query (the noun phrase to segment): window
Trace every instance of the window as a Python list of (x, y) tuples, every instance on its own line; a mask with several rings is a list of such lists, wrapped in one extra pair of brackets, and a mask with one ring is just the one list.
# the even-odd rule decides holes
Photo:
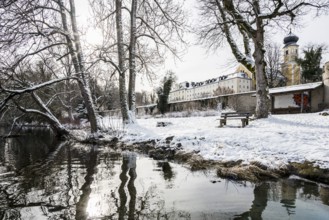
[(286, 55), (288, 55), (288, 50), (286, 50)]

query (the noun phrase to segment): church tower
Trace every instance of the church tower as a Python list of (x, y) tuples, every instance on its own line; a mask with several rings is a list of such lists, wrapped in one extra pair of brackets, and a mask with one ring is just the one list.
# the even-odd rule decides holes
[(299, 39), (298, 37), (290, 32), (289, 35), (284, 38), (284, 45), (283, 49), (284, 57), (284, 61), (282, 65), (282, 73), (286, 78), (286, 82), (287, 86), (300, 84), (301, 82), (301, 77), (300, 68), (298, 64), (297, 65), (298, 51), (299, 46), (297, 43)]

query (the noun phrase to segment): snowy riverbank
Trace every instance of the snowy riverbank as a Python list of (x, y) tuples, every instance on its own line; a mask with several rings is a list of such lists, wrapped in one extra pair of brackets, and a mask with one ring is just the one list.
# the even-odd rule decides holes
[[(321, 168), (329, 169), (329, 116), (323, 116), (318, 113), (309, 113), (311, 114), (277, 115), (273, 115), (266, 119), (251, 121), (249, 126), (240, 129), (241, 124), (241, 120), (232, 120), (228, 121), (228, 125), (222, 128), (218, 128), (218, 120), (219, 116), (203, 117), (163, 118), (158, 118), (138, 119), (136, 124), (124, 128), (124, 134), (121, 140), (128, 143), (140, 142), (150, 140), (156, 140), (156, 146), (164, 146), (167, 137), (174, 136), (170, 144), (173, 149), (181, 145), (181, 149), (187, 152), (196, 152), (204, 158), (223, 162), (243, 160), (243, 164), (248, 164), (256, 161), (270, 168), (277, 169), (291, 162), (295, 162), (302, 163), (306, 161), (313, 162)], [(156, 127), (157, 122), (172, 122), (172, 124), (165, 127)], [(106, 118), (103, 122), (107, 123)]]

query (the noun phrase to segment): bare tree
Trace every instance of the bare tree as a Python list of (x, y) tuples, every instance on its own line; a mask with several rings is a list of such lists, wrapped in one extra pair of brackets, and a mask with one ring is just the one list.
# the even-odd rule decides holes
[[(252, 57), (251, 50), (250, 39), (246, 32), (236, 28), (234, 23), (230, 17), (226, 12), (223, 6), (223, 1), (216, 0), (212, 1), (208, 0), (206, 1), (200, 1), (200, 8), (202, 21), (200, 25), (197, 25), (196, 31), (199, 36), (201, 43), (206, 45), (210, 48), (216, 49), (222, 46), (226, 43), (230, 46), (231, 50), (237, 61), (244, 65), (247, 69), (253, 73), (255, 72), (254, 61)], [(237, 37), (240, 34), (242, 38), (241, 42), (237, 41)], [(243, 48), (238, 47), (242, 42)]]
[(126, 72), (127, 68), (125, 62), (126, 59), (124, 46), (123, 35), (122, 13), (122, 0), (117, 0), (115, 1), (116, 11), (116, 23), (117, 43), (118, 61), (119, 83), (119, 88), (121, 104), (121, 112), (124, 124), (125, 123), (131, 123), (132, 121), (128, 112), (127, 92), (126, 87)]
[(132, 0), (131, 4), (130, 19), (130, 34), (129, 55), (129, 77), (128, 96), (128, 100), (129, 110), (132, 111), (132, 114), (135, 115), (136, 103), (136, 95), (135, 91), (136, 77), (136, 51), (137, 31), (137, 26), (136, 28), (137, 22), (136, 23), (137, 17), (137, 10), (138, 0)]
[[(101, 60), (110, 64), (119, 72), (120, 58), (112, 52), (120, 53), (114, 49), (123, 50), (123, 60), (129, 60), (129, 66), (128, 107), (132, 117), (134, 117), (136, 105), (135, 83), (137, 74), (145, 74), (151, 79), (154, 74), (153, 67), (164, 61), (166, 51), (169, 51), (176, 56), (178, 56), (177, 43), (183, 42), (183, 32), (186, 25), (184, 14), (181, 7), (177, 1), (157, 0), (152, 1), (148, 0), (144, 0), (122, 1), (118, 2), (121, 7), (121, 25), (123, 36), (121, 41), (117, 33), (116, 39), (113, 35), (112, 27), (114, 26), (113, 17), (118, 14), (118, 9), (117, 5), (113, 5), (112, 1), (91, 1), (94, 10), (98, 17), (97, 24), (102, 30), (106, 37), (105, 42), (100, 48), (98, 48)], [(117, 48), (113, 45), (118, 45), (122, 40), (122, 47)]]
[[(163, 56), (160, 51), (161, 46), (167, 49), (176, 56), (177, 54), (176, 47), (171, 42), (179, 41), (184, 43), (183, 38), (183, 32), (186, 28), (185, 22), (185, 17), (180, 4), (171, 0), (159, 0), (149, 1), (133, 0), (131, 4), (131, 10), (130, 15), (131, 21), (130, 28), (130, 41), (129, 48), (130, 52), (129, 57), (130, 63), (129, 67), (130, 71), (129, 90), (128, 96), (129, 100), (129, 108), (133, 113), (135, 110), (135, 87), (136, 67), (135, 60), (137, 56), (135, 47), (136, 47), (137, 42), (140, 46), (144, 40), (143, 38), (147, 38), (148, 42), (155, 43), (157, 54), (161, 59)], [(138, 20), (140, 23), (139, 28), (135, 27)]]
[[(84, 66), (84, 57), (77, 25), (74, 0), (56, 0), (48, 1), (42, 0), (38, 1), (30, 0), (17, 0), (15, 1), (2, 1), (0, 4), (1, 15), (0, 30), (0, 50), (3, 56), (0, 59), (0, 65), (1, 73), (13, 82), (17, 79), (15, 69), (24, 61), (28, 61), (32, 62), (41, 54), (46, 54), (54, 48), (62, 48), (57, 60), (61, 60), (70, 55), (75, 71), (74, 79), (78, 81), (80, 91), (87, 109), (92, 133), (97, 132), (97, 120), (89, 85), (89, 76)], [(20, 84), (22, 91), (39, 88), (35, 86)], [(47, 82), (40, 82), (40, 85), (47, 85)]]
[(97, 132), (98, 129), (95, 109), (92, 98), (89, 81), (89, 75), (85, 70), (83, 53), (81, 45), (80, 38), (77, 26), (76, 15), (75, 4), (74, 0), (69, 0), (69, 4), (70, 8), (69, 13), (71, 20), (72, 31), (69, 30), (68, 26), (68, 22), (66, 16), (66, 9), (64, 3), (63, 5), (63, 0), (56, 0), (59, 7), (62, 21), (62, 25), (65, 32), (66, 33), (72, 33), (71, 36), (67, 34), (65, 36), (66, 41), (67, 45), (73, 64), (75, 71), (78, 75), (80, 80), (78, 81), (80, 90), (86, 106), (92, 133)]
[[(45, 82), (36, 85), (32, 85), (29, 81), (25, 81), (21, 76), (20, 78), (24, 80), (16, 80), (14, 87), (19, 87), (19, 89), (11, 88), (7, 88), (1, 84), (0, 87), (0, 93), (4, 96), (0, 103), (0, 118), (2, 118), (2, 115), (6, 113), (6, 109), (12, 109), (12, 107), (16, 107), (20, 111), (25, 114), (34, 114), (40, 116), (46, 120), (52, 127), (56, 133), (60, 136), (68, 134), (68, 132), (62, 125), (57, 118), (50, 109), (50, 104), (52, 103), (53, 97), (50, 97), (46, 103), (39, 95), (38, 92), (39, 91), (43, 93), (45, 88), (49, 89), (53, 85), (73, 78), (61, 78), (49, 80)], [(15, 121), (25, 115), (15, 116), (14, 123)], [(27, 83), (30, 86), (26, 87)], [(26, 88), (22, 87), (25, 86)]]
[[(265, 71), (266, 62), (265, 61), (265, 32), (267, 27), (274, 23), (277, 25), (282, 25), (286, 22), (292, 22), (296, 16), (300, 16), (306, 13), (306, 9), (316, 9), (318, 13), (319, 11), (328, 9), (329, 3), (327, 0), (298, 0), (294, 1), (286, 0), (278, 0), (264, 1), (254, 0), (250, 1), (232, 0), (209, 0), (205, 1), (201, 1), (203, 15), (212, 18), (212, 23), (206, 23), (201, 30), (200, 35), (210, 43), (210, 46), (217, 46), (219, 45), (211, 42), (214, 39), (219, 39), (219, 42), (227, 41), (237, 61), (243, 64), (250, 70), (254, 69), (256, 76), (256, 95), (257, 99), (256, 110), (256, 118), (264, 118), (268, 117), (268, 89)], [(237, 37), (242, 40), (244, 52), (239, 48), (239, 42), (235, 40)], [(252, 60), (251, 57), (251, 50), (249, 46), (250, 41), (253, 47)], [(236, 36), (234, 38), (233, 32)]]
[(271, 88), (285, 86), (286, 82), (286, 80), (281, 71), (281, 49), (279, 45), (275, 43), (269, 43), (265, 45), (266, 54), (265, 52), (266, 70), (266, 74), (269, 88)]

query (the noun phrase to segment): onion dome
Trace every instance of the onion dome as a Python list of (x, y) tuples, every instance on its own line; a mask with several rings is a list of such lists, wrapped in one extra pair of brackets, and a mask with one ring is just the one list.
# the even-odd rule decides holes
[(291, 45), (292, 44), (296, 44), (298, 42), (299, 38), (299, 37), (295, 35), (290, 32), (284, 39), (284, 42), (285, 46)]

